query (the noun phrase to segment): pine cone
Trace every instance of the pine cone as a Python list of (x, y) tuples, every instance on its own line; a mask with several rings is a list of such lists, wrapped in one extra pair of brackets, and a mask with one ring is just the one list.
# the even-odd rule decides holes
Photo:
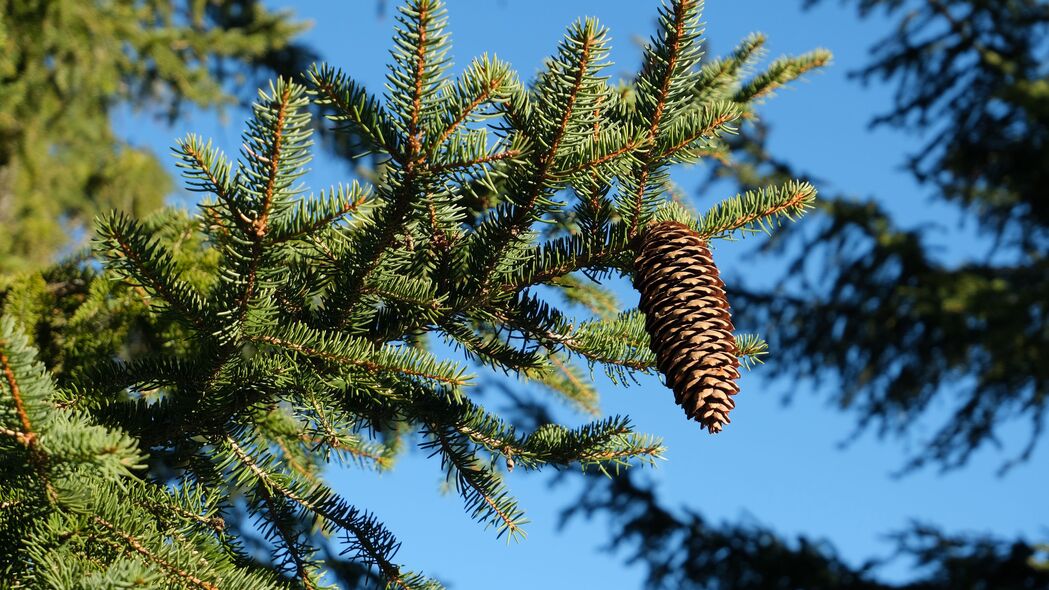
[(729, 306), (721, 279), (705, 240), (686, 226), (676, 222), (662, 222), (650, 226), (642, 237), (635, 263), (635, 286), (640, 293), (640, 309), (644, 314), (657, 366), (674, 392), (676, 400), (688, 417), (697, 421), (712, 434), (719, 432), (724, 424), (729, 422), (728, 413), (735, 406), (732, 396), (738, 393), (739, 364)]

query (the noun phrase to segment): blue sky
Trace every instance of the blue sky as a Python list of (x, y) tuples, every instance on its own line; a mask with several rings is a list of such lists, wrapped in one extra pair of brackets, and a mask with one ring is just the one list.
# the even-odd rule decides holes
[[(745, 376), (731, 426), (714, 438), (684, 419), (670, 392), (651, 377), (627, 389), (615, 388), (601, 377), (604, 413), (630, 415), (640, 431), (664, 436), (668, 459), (649, 472), (667, 504), (701, 511), (709, 521), (752, 519), (789, 537), (800, 534), (830, 539), (851, 562), (891, 551), (883, 536), (917, 518), (949, 529), (1049, 539), (1044, 494), (1049, 478), (1044, 468), (1048, 444), (1042, 443), (1032, 462), (998, 478), (994, 473), (1004, 457), (993, 451), (980, 452), (966, 469), (942, 475), (928, 469), (900, 479), (889, 477), (921, 440), (884, 442), (867, 435), (843, 450), (837, 445), (853, 431), (854, 419), (829, 407), (811, 384), (793, 384), (774, 379), (777, 364), (791, 361), (773, 356), (770, 363)], [(886, 21), (861, 21), (835, 1), (805, 13), (791, 0), (708, 0), (705, 14), (710, 52), (725, 53), (744, 35), (757, 30), (768, 34), (771, 57), (825, 46), (835, 53), (835, 65), (771, 99), (761, 111), (773, 127), (771, 151), (824, 180), (822, 190), (877, 197), (907, 226), (956, 228), (957, 213), (932, 202), (899, 166), (921, 138), (895, 130), (868, 130), (870, 116), (888, 107), (892, 89), (884, 84), (865, 89), (846, 75), (866, 62), (867, 49), (889, 30)], [(331, 481), (352, 502), (375, 511), (402, 540), (400, 562), (439, 577), (454, 588), (534, 588), (639, 587), (643, 570), (599, 550), (607, 538), (606, 523), (575, 521), (560, 532), (558, 513), (578, 495), (579, 477), (551, 489), (547, 475), (514, 471), (507, 481), (531, 519), (526, 541), (509, 545), (467, 517), (455, 493), (440, 494), (442, 475), (438, 462), (415, 450), (390, 474), (334, 470)], [(580, 16), (595, 16), (612, 31), (614, 74), (627, 76), (639, 63), (638, 41), (652, 32), (657, 1), (597, 0), (447, 0), (457, 67), (486, 51), (509, 61), (528, 79), (560, 40), (566, 26)], [(314, 24), (304, 38), (327, 60), (381, 94), (393, 22), (390, 13), (379, 19), (373, 0), (271, 2), (271, 6), (288, 8)], [(139, 115), (120, 113), (119, 129), (130, 141), (165, 154), (175, 138), (191, 131), (212, 137), (231, 154), (238, 150), (243, 113), (232, 109), (222, 116), (201, 112), (171, 128)], [(724, 274), (771, 273), (775, 267), (741, 257), (749, 244), (722, 243), (715, 252)], [(315, 189), (344, 180), (352, 173), (346, 164), (321, 156), (308, 179)], [(964, 249), (960, 239), (938, 230), (932, 238), (948, 252)], [(679, 172), (675, 177), (694, 194), (703, 169)], [(1006, 448), (1015, 451), (1026, 431), (1016, 426), (1005, 431)], [(885, 569), (887, 579), (906, 577), (905, 567)], [(730, 194), (716, 194), (696, 198), (702, 207)], [(624, 303), (633, 304), (637, 298), (624, 286), (620, 290)], [(497, 409), (503, 406), (494, 392), (483, 399)], [(564, 412), (564, 420), (579, 424), (584, 418)], [(786, 391), (796, 393), (790, 406), (781, 402)], [(918, 429), (929, 435), (933, 422)], [(172, 199), (188, 203), (184, 193)], [(940, 417), (950, 408), (941, 403)]]

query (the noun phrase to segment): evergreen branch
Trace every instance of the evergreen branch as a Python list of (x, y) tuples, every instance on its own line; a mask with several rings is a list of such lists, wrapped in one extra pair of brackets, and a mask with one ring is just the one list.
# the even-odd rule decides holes
[(198, 136), (192, 134), (178, 141), (175, 150), (181, 161), (178, 166), (183, 169), (183, 176), (189, 180), (190, 190), (212, 193), (232, 214), (232, 218), (241, 231), (249, 231), (251, 222), (237, 206), (235, 194), (236, 186), (230, 177), (231, 165), (217, 148), (213, 148), (210, 140), (206, 143)]
[(631, 249), (625, 226), (619, 224), (607, 227), (606, 232), (596, 244), (592, 237), (570, 236), (531, 248), (523, 257), (525, 261), (509, 281), (500, 286), (500, 290), (505, 293), (516, 293), (522, 289), (532, 285), (547, 283), (576, 271), (595, 268), (604, 269), (614, 267), (619, 261), (620, 256)]
[(751, 369), (755, 365), (764, 363), (762, 357), (767, 355), (769, 351), (768, 343), (759, 336), (755, 334), (740, 334), (735, 336), (737, 349), (736, 355), (742, 365), (747, 369)]
[(422, 141), (419, 123), (422, 107), (422, 100), (427, 50), (427, 27), (430, 16), (427, 11), (432, 8), (425, 0), (417, 3), (414, 16), (418, 25), (415, 42), (415, 75), (413, 92), (411, 98), (412, 105), (408, 130), (409, 159), (414, 160), (422, 149)]
[(269, 219), (272, 210), (274, 195), (282, 165), (282, 155), (285, 145), (285, 123), (291, 101), (293, 88), (291, 84), (283, 84), (277, 104), (277, 109), (272, 135), (267, 143), (270, 150), (264, 159), (268, 167), (263, 194), (263, 198), (260, 208), (260, 214), (253, 220), (252, 228), (258, 241), (263, 240), (269, 230)]
[(20, 387), (12, 369), (11, 365), (5, 350), (8, 345), (6, 340), (0, 338), (0, 369), (2, 371), (15, 406), (16, 414), (19, 420), (22, 430), (19, 434), (28, 441), (28, 445), (34, 445), (37, 437), (32, 427), (23, 401)]
[(474, 332), (472, 328), (464, 322), (458, 319), (449, 317), (438, 322), (438, 326), (444, 334), (470, 358), (474, 358), (487, 365), (505, 370), (517, 370), (538, 369), (545, 366), (545, 359), (534, 350), (523, 350), (510, 346), (493, 336), (483, 337)]
[(138, 222), (120, 213), (114, 213), (99, 220), (97, 249), (110, 262), (109, 267), (141, 287), (177, 312), (178, 318), (193, 325), (206, 334), (212, 329), (207, 320), (210, 314), (206, 304), (194, 288), (179, 278), (170, 251), (157, 240), (150, 237)]
[(15, 430), (0, 426), (0, 434), (10, 437), (15, 439), (18, 444), (28, 447), (32, 444), (32, 439), (23, 432), (18, 430)]
[[(689, 5), (694, 4), (696, 0), (674, 0), (672, 4), (674, 13), (672, 33), (666, 41), (667, 47), (663, 73), (653, 112), (650, 118), (646, 142), (651, 144), (658, 135), (660, 124), (670, 96), (670, 88), (674, 78), (680, 57), (680, 52)], [(647, 67), (655, 67), (647, 63)], [(635, 233), (632, 226), (632, 235)]]
[[(363, 444), (357, 445), (345, 444), (339, 434), (329, 431), (319, 438), (310, 436), (307, 434), (300, 435), (300, 439), (306, 444), (315, 445), (323, 444), (328, 446), (337, 451), (346, 453), (359, 460), (368, 460), (374, 464), (379, 471), (388, 468), (390, 463), (390, 458), (381, 452), (373, 450)], [(365, 462), (361, 461), (361, 465)]]
[[(373, 542), (368, 530), (375, 527), (363, 522), (359, 512), (356, 508), (338, 509), (339, 505), (329, 500), (305, 496), (282, 484), (275, 477), (262, 467), (256, 459), (243, 448), (232, 437), (227, 436), (223, 441), (236, 457), (252, 474), (259, 484), (297, 504), (309, 511), (333, 523), (354, 536), (358, 545), (370, 562), (374, 563), (389, 583), (405, 590), (414, 590), (414, 586), (406, 576), (402, 576), (401, 569), (387, 558), (387, 554), (395, 550), (396, 543), (391, 543), (387, 540), (382, 547)], [(389, 533), (382, 529), (383, 538), (390, 539)]]
[(430, 173), (437, 174), (444, 173), (454, 169), (466, 168), (488, 164), (504, 160), (515, 158), (521, 155), (522, 151), (514, 149), (509, 149), (503, 151), (478, 157), (473, 159), (449, 162), (438, 165), (430, 169)]
[[(151, 497), (145, 498), (143, 503), (149, 511), (159, 518), (172, 517), (181, 524), (186, 521), (190, 521), (208, 529), (217, 535), (223, 534), (226, 530), (225, 520), (220, 516), (209, 516), (185, 509), (176, 502), (163, 500), (171, 500), (162, 489), (158, 494), (162, 494), (162, 501)], [(139, 484), (147, 494), (157, 494), (158, 492), (145, 484)]]
[(646, 49), (645, 63), (638, 83), (642, 116), (648, 129), (635, 173), (633, 192), (631, 196), (627, 215), (629, 226), (628, 234), (632, 239), (638, 235), (645, 209), (646, 195), (654, 169), (660, 166), (661, 155), (657, 153), (656, 146), (665, 114), (673, 101), (675, 106), (683, 100), (674, 84), (682, 86), (696, 77), (689, 72), (699, 57), (694, 38), (697, 34), (699, 4), (697, 0), (672, 0), (672, 14), (661, 13), (662, 38)]
[(456, 387), (468, 385), (471, 377), (465, 374), (465, 370), (450, 361), (438, 362), (430, 356), (410, 348), (395, 349), (388, 347), (376, 349), (367, 341), (337, 333), (327, 333), (299, 325), (288, 328), (286, 338), (261, 334), (249, 336), (249, 340), (268, 344), (307, 356), (342, 365), (358, 367), (371, 372), (386, 372), (421, 378)]
[[(8, 354), (9, 342), (4, 338), (0, 338), (0, 367), (12, 398), (22, 430), (16, 433), (16, 438), (27, 448), (30, 462), (43, 483), (49, 501), (54, 505), (58, 499), (57, 492), (51, 480), (47, 467), (49, 460), (47, 452), (40, 446), (38, 436), (32, 426), (17, 378), (12, 367)], [(4, 333), (9, 332), (13, 327), (13, 323), (5, 317)]]
[(778, 187), (765, 187), (744, 193), (718, 203), (703, 216), (698, 224), (698, 233), (706, 239), (725, 237), (737, 231), (748, 232), (764, 231), (769, 234), (773, 225), (777, 223), (779, 218), (793, 219), (805, 213), (813, 204), (816, 197), (816, 190), (811, 184), (804, 182), (792, 181)]
[(281, 157), (285, 141), (285, 121), (292, 98), (293, 87), (288, 82), (280, 86), (280, 96), (265, 97), (267, 103), (276, 102), (276, 111), (273, 125), (265, 125), (270, 121), (262, 121), (268, 107), (272, 108), (272, 104), (255, 104), (256, 123), (269, 132), (256, 140), (269, 148), (265, 157), (254, 153), (245, 146), (254, 165), (262, 164), (263, 187), (261, 193), (261, 201), (250, 224), (249, 238), (251, 243), (250, 251), (245, 255), (247, 267), (244, 271), (243, 284), (231, 314), (235, 318), (234, 323), (239, 324), (243, 322), (252, 299), (256, 293), (259, 269), (263, 252), (263, 242), (269, 229), (269, 220), (275, 191), (282, 164)]
[(660, 158), (670, 158), (700, 139), (708, 138), (715, 134), (726, 125), (739, 118), (741, 114), (739, 107), (734, 103), (726, 101), (722, 101), (709, 105), (705, 105), (701, 108), (699, 117), (703, 123), (692, 131), (682, 133), (683, 138), (678, 138), (671, 146), (661, 149)]
[(787, 57), (775, 60), (762, 74), (755, 77), (741, 88), (737, 93), (734, 100), (739, 103), (748, 104), (758, 101), (768, 96), (781, 87), (813, 70), (824, 67), (830, 63), (832, 56), (828, 50), (819, 49), (797, 57)]
[(490, 312), (494, 318), (503, 324), (520, 331), (528, 337), (538, 341), (551, 350), (563, 349), (581, 356), (591, 362), (638, 371), (646, 372), (652, 369), (654, 359), (648, 359), (641, 353), (619, 354), (624, 351), (611, 349), (608, 342), (599, 345), (600, 336), (588, 327), (599, 322), (584, 323), (580, 330), (571, 331), (570, 326), (562, 326), (559, 318), (543, 318), (545, 311), (531, 312), (526, 305), (512, 310), (500, 310)]
[(298, 203), (279, 233), (270, 235), (269, 244), (276, 244), (312, 236), (322, 229), (330, 227), (344, 217), (361, 209), (370, 197), (370, 190), (361, 188), (355, 181), (348, 189), (342, 185), (329, 191), (330, 197), (322, 190), (319, 199), (308, 199)]
[(741, 42), (729, 57), (712, 60), (702, 66), (694, 91), (699, 98), (715, 97), (723, 98), (733, 85), (737, 84), (742, 70), (754, 60), (762, 55), (767, 38), (760, 33), (750, 35)]
[(424, 310), (423, 319), (431, 318), (448, 311), (445, 302), (446, 295), (438, 295), (432, 284), (425, 280), (416, 280), (397, 276), (388, 278), (380, 283), (363, 287), (361, 293), (367, 295), (374, 295), (386, 300), (409, 305), (416, 309)]
[(171, 577), (184, 583), (188, 583), (202, 590), (219, 590), (219, 586), (195, 576), (191, 573), (180, 568), (175, 564), (152, 552), (140, 541), (134, 536), (121, 530), (98, 515), (92, 515), (91, 520), (121, 539), (132, 552), (142, 556), (152, 563), (158, 566)]
[(579, 369), (566, 358), (556, 352), (549, 352), (548, 359), (553, 369), (541, 369), (521, 372), (523, 377), (541, 384), (547, 388), (559, 394), (578, 409), (590, 415), (599, 415), (598, 400), (598, 394), (592, 383), (590, 383), (579, 373)]
[(596, 465), (606, 474), (605, 464), (628, 467), (627, 459), (635, 459), (649, 463), (662, 456), (664, 448), (658, 439), (635, 434), (628, 418), (616, 416), (599, 422), (592, 422), (576, 430), (570, 430), (551, 425), (538, 429), (525, 440), (525, 445), (550, 456), (551, 461), (566, 464), (570, 462), (580, 462), (584, 468), (590, 465)]
[(439, 0), (409, 0), (400, 10), (396, 20), (399, 24), (395, 35), (392, 53), (394, 60), (387, 76), (388, 99), (393, 109), (395, 127), (401, 131), (407, 148), (406, 157), (402, 164), (406, 169), (422, 161), (424, 129), (430, 129), (439, 106), (439, 92), (444, 85), (444, 73), (448, 65), (447, 52), (450, 45), (444, 29), (445, 23), (443, 3)]
[(380, 105), (378, 99), (368, 94), (364, 87), (345, 76), (342, 72), (326, 64), (313, 64), (310, 69), (307, 76), (319, 104), (332, 106), (339, 114), (327, 116), (335, 122), (348, 122), (351, 127), (365, 136), (374, 148), (378, 148), (403, 166), (407, 159), (397, 143), (393, 143), (386, 138), (387, 131), (394, 128), (389, 116)]
[(550, 280), (550, 284), (557, 286), (561, 291), (562, 296), (570, 303), (583, 306), (592, 314), (603, 320), (610, 319), (620, 312), (620, 306), (616, 297), (612, 292), (591, 280), (585, 280), (569, 274)]
[(449, 475), (454, 471), (457, 490), (466, 502), (467, 510), (471, 511), (473, 517), (478, 518), (489, 525), (496, 525), (498, 529), (497, 536), (508, 535), (508, 541), (526, 536), (522, 526), (527, 522), (517, 504), (505, 491), (494, 473), (485, 468), (462, 440), (453, 440), (453, 434), (434, 424), (428, 424), (427, 428), (434, 441), (428, 445), (441, 455), (443, 464), (449, 471)]
[(293, 531), (288, 530), (272, 495), (265, 485), (258, 485), (255, 489), (262, 499), (271, 518), (269, 520), (285, 549), (286, 554), (294, 564), (296, 577), (306, 590), (316, 590), (311, 578), (305, 558), (299, 554), (298, 549), (299, 544)]
[(479, 107), (502, 93), (503, 87), (511, 75), (508, 67), (497, 61), (489, 61), (486, 55), (482, 60), (475, 61), (464, 73), (460, 82), (457, 86), (460, 95), (469, 95), (468, 102), (460, 105), (446, 125), (436, 133), (436, 140), (432, 142), (430, 153), (431, 157), (458, 129), (466, 123)]
[(639, 147), (640, 143), (635, 141), (628, 141), (621, 146), (612, 150), (593, 159), (576, 165), (560, 173), (564, 175), (569, 176), (592, 170), (601, 166), (635, 150)]
[(517, 435), (515, 429), (464, 399), (453, 424), (455, 431), (465, 436), (477, 445), (504, 456), (511, 470), (518, 463), (529, 469), (536, 469), (547, 464), (565, 467), (578, 462), (584, 467), (596, 465), (604, 469), (604, 464), (628, 466), (627, 459), (638, 459), (643, 462), (649, 462), (661, 456), (664, 449), (658, 440), (634, 433), (627, 418), (617, 416), (601, 421), (592, 422), (574, 430), (555, 424), (545, 424), (524, 438)]
[[(605, 30), (597, 28), (596, 23), (588, 19), (585, 23), (575, 25), (562, 45), (562, 61), (554, 60), (541, 78), (538, 89), (546, 88), (557, 100), (541, 96), (552, 104), (544, 105), (553, 112), (537, 114), (533, 118), (525, 117), (525, 128), (532, 127), (537, 136), (533, 139), (544, 149), (533, 149), (531, 158), (519, 173), (528, 176), (509, 192), (510, 204), (506, 211), (491, 219), (492, 223), (477, 230), (474, 241), (486, 251), (479, 253), (480, 263), (474, 273), (480, 292), (487, 289), (498, 266), (529, 228), (536, 217), (536, 208), (550, 190), (551, 175), (556, 169), (554, 165), (567, 134), (582, 92), (588, 84), (592, 85), (597, 70), (604, 65), (600, 63), (600, 58), (608, 53), (604, 45)], [(563, 56), (572, 56), (572, 62)], [(567, 81), (568, 87), (561, 87)]]

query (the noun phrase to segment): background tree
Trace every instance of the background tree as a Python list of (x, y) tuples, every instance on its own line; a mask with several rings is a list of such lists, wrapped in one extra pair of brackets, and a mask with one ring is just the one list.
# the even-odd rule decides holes
[[(743, 313), (776, 327), (774, 344), (790, 362), (779, 369), (799, 378), (836, 374), (843, 386), (832, 393), (840, 406), (857, 412), (861, 426), (875, 426), (882, 435), (907, 433), (935, 399), (950, 399), (953, 412), (910, 463), (912, 468), (930, 461), (944, 468), (960, 467), (979, 446), (995, 440), (998, 426), (1016, 418), (1030, 421), (1032, 434), (1017, 458), (1027, 459), (1042, 430), (1049, 391), (1049, 373), (1043, 360), (1049, 353), (1049, 266), (1049, 223), (1043, 189), (1049, 174), (1049, 69), (1049, 5), (1035, 0), (999, 2), (859, 1), (861, 15), (880, 8), (901, 17), (896, 31), (873, 50), (873, 63), (855, 75), (865, 82), (876, 77), (897, 83), (894, 108), (872, 122), (923, 134), (925, 142), (906, 162), (921, 187), (928, 187), (935, 199), (957, 206), (965, 226), (958, 235), (976, 235), (965, 252), (956, 242), (951, 256), (935, 256), (920, 229), (902, 229), (877, 202), (841, 197), (823, 200), (818, 230), (778, 235), (780, 251), (804, 251), (792, 257), (779, 292), (741, 289), (749, 302)], [(790, 173), (790, 166), (772, 159), (756, 141), (736, 167), (724, 169), (746, 186)]]
[(142, 109), (173, 120), (189, 105), (216, 107), (235, 103), (240, 88), (255, 88), (268, 74), (300, 72), (313, 58), (307, 49), (292, 40), (304, 25), (292, 22), (286, 14), (272, 12), (256, 0), (87, 1), (73, 0), (3, 0), (0, 4), (0, 222), (0, 273), (51, 263), (58, 250), (84, 234), (84, 225), (98, 212), (116, 208), (144, 214), (159, 207), (172, 188), (166, 169), (149, 151), (122, 142), (113, 132), (110, 116), (117, 107)]

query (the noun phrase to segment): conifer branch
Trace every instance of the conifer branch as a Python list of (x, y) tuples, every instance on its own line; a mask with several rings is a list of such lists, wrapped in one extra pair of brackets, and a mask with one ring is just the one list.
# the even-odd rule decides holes
[[(742, 113), (730, 103), (719, 103), (712, 107), (713, 115), (709, 117), (709, 122), (662, 151), (660, 158), (669, 158), (700, 139), (711, 137), (715, 133), (729, 123), (739, 118)], [(709, 115), (705, 110), (704, 115)]]
[[(184, 169), (183, 174), (189, 181), (194, 190), (211, 193), (226, 207), (230, 209), (234, 223), (238, 224), (239, 229), (246, 232), (250, 230), (251, 220), (238, 208), (234, 194), (235, 187), (230, 178), (230, 167), (225, 158), (217, 149), (212, 148), (210, 142), (205, 144), (195, 134), (177, 142), (176, 152), (182, 161), (177, 165)], [(207, 208), (208, 212), (215, 216), (215, 220), (221, 225), (223, 220), (213, 209)]]
[(514, 149), (510, 149), (492, 154), (489, 154), (470, 160), (449, 162), (440, 164), (430, 169), (433, 174), (438, 174), (462, 168), (466, 168), (488, 164), (504, 160), (515, 158), (521, 155), (522, 151)]
[(442, 460), (455, 475), (456, 487), (474, 516), (490, 524), (497, 524), (499, 537), (506, 533), (509, 540), (526, 536), (522, 526), (525, 522), (523, 514), (513, 499), (508, 497), (493, 473), (486, 469), (461, 441), (452, 441), (451, 435), (435, 424), (428, 424), (428, 431), (435, 441), (436, 450), (441, 454)]
[(169, 251), (155, 240), (151, 239), (137, 222), (121, 214), (114, 214), (100, 221), (98, 230), (100, 238), (99, 248), (109, 261), (118, 263), (123, 275), (146, 289), (176, 311), (179, 318), (206, 333), (211, 329), (206, 320), (207, 308), (200, 296), (192, 287), (177, 277)]
[(763, 357), (767, 355), (769, 351), (768, 343), (756, 334), (741, 334), (736, 336), (737, 348), (736, 355), (743, 366), (748, 369), (753, 368), (755, 365), (764, 363)]
[(529, 217), (546, 184), (548, 172), (551, 168), (566, 133), (583, 85), (584, 80), (590, 67), (591, 54), (596, 37), (594, 31), (585, 28), (579, 51), (580, 55), (575, 67), (576, 71), (563, 113), (554, 133), (552, 141), (547, 149), (538, 160), (532, 184), (535, 189), (525, 202), (517, 210), (511, 223), (513, 228), (521, 227)]
[[(526, 470), (573, 465), (605, 471), (652, 462), (663, 453), (659, 440), (635, 433), (627, 418), (611, 417), (571, 429), (551, 423), (520, 435), (508, 421), (469, 400), (464, 357), (546, 387), (556, 397), (596, 415), (597, 393), (585, 370), (599, 364), (616, 384), (654, 370), (656, 358), (642, 312), (623, 311), (599, 280), (637, 271), (634, 240), (656, 216), (685, 224), (705, 239), (752, 231), (805, 212), (816, 192), (803, 182), (749, 192), (717, 204), (702, 218), (671, 198), (670, 165), (729, 153), (721, 134), (772, 89), (820, 64), (818, 53), (780, 62), (744, 84), (742, 76), (764, 41), (750, 37), (725, 60), (701, 63), (698, 1), (669, 0), (659, 12), (659, 26), (632, 87), (610, 87), (606, 30), (589, 18), (573, 24), (533, 84), (525, 89), (509, 65), (483, 56), (454, 79), (449, 78), (450, 49), (441, 0), (403, 0), (385, 92), (379, 99), (330, 66), (313, 66), (309, 91), (280, 78), (255, 103), (236, 170), (212, 145), (190, 135), (175, 149), (190, 189), (210, 193), (202, 206), (203, 221), (137, 223), (117, 214), (99, 222), (99, 248), (109, 272), (133, 284), (133, 290), (93, 287), (74, 327), (113, 326), (107, 334), (69, 337), (85, 349), (60, 354), (63, 390), (22, 377), (22, 352), (12, 361), (0, 341), (0, 389), (16, 393), (0, 441), (22, 456), (15, 493), (2, 498), (17, 511), (45, 509), (40, 479), (74, 501), (89, 500), (83, 513), (53, 513), (75, 535), (73, 575), (116, 572), (115, 562), (172, 584), (199, 588), (286, 585), (316, 588), (326, 579), (315, 546), (336, 531), (352, 559), (398, 588), (435, 588), (437, 584), (392, 563), (399, 544), (374, 516), (350, 505), (322, 483), (322, 466), (331, 459), (386, 469), (409, 436), (420, 432), (463, 498), (468, 514), (511, 538), (523, 536), (524, 515), (505, 487), (499, 468), (480, 457), (486, 451)], [(314, 197), (301, 184), (311, 147), (309, 99), (366, 151), (388, 155), (366, 186), (338, 185)], [(241, 497), (273, 549), (266, 563), (257, 563), (237, 544), (244, 530), (224, 522), (216, 507), (235, 507)], [(129, 471), (146, 465), (137, 445), (160, 456), (151, 465), (180, 465), (173, 491)], [(52, 542), (34, 531), (25, 548), (0, 549), (0, 558), (29, 556), (35, 572), (51, 567), (36, 555), (59, 555)], [(725, 362), (758, 363), (768, 347), (758, 336), (740, 335)], [(601, 319), (578, 322), (531, 292), (533, 286), (591, 310)], [(448, 358), (429, 353), (430, 336), (441, 338), (461, 354)], [(39, 436), (48, 446), (50, 464), (33, 459)], [(143, 313), (138, 297), (168, 313)], [(78, 489), (67, 488), (66, 467), (78, 476)], [(102, 549), (77, 554), (86, 542)]]
[(583, 172), (592, 170), (601, 166), (637, 149), (641, 143), (630, 141), (621, 146), (605, 154), (601, 155), (596, 158), (577, 165), (560, 173), (568, 176), (574, 175)]
[(282, 164), (281, 157), (284, 145), (285, 122), (292, 95), (292, 88), (291, 84), (284, 84), (277, 105), (276, 119), (273, 128), (273, 135), (269, 143), (270, 151), (266, 156), (265, 161), (268, 166), (268, 175), (265, 180), (265, 187), (263, 193), (263, 199), (260, 209), (260, 213), (253, 222), (253, 228), (257, 241), (262, 241), (269, 230), (269, 219), (273, 205), (274, 194)]
[(408, 127), (409, 160), (405, 168), (409, 169), (415, 165), (415, 161), (422, 148), (422, 141), (419, 123), (422, 107), (422, 97), (426, 63), (428, 23), (430, 17), (428, 12), (431, 8), (426, 1), (417, 3), (415, 18), (418, 25), (416, 35), (414, 86), (411, 103), (410, 121)]
[[(449, 363), (431, 365), (435, 370), (428, 371), (424, 368), (431, 362), (419, 353), (414, 353), (408, 350), (402, 351), (384, 350), (372, 351), (364, 342), (353, 342), (347, 339), (335, 340), (331, 346), (326, 346), (323, 341), (319, 341), (320, 346), (312, 346), (295, 341), (268, 335), (255, 335), (248, 338), (253, 341), (265, 343), (308, 356), (344, 365), (359, 367), (371, 372), (387, 372), (422, 378), (444, 384), (459, 387), (469, 384), (470, 378), (460, 369)], [(353, 351), (350, 355), (339, 351), (344, 345), (347, 351)], [(411, 362), (409, 366), (399, 366), (402, 361)], [(362, 353), (371, 358), (359, 358)]]
[[(552, 128), (547, 131), (549, 135), (535, 138), (542, 149), (534, 150), (528, 166), (521, 171), (531, 177), (520, 185), (524, 195), (510, 195), (511, 206), (504, 218), (500, 218), (501, 223), (493, 228), (493, 237), (476, 272), (476, 283), (482, 293), (489, 288), (493, 273), (508, 251), (514, 247), (533, 222), (536, 208), (549, 188), (556, 158), (567, 133), (586, 80), (592, 75), (591, 70), (601, 65), (593, 63), (595, 50), (604, 53), (603, 48), (595, 48), (603, 36), (603, 31), (596, 30), (594, 22), (588, 21), (575, 27), (569, 35), (570, 50), (576, 57), (575, 62), (561, 65), (571, 72), (571, 79), (563, 97), (557, 105), (558, 111), (550, 114), (558, 117)], [(549, 84), (563, 83), (563, 72), (547, 70), (547, 77), (555, 80)], [(512, 115), (514, 111), (508, 106), (508, 112)], [(523, 122), (528, 129), (527, 120)]]
[(439, 132), (438, 136), (431, 149), (431, 156), (469, 117), (478, 107), (490, 99), (495, 91), (502, 85), (505, 78), (501, 76), (492, 79), (485, 85), (481, 92), (466, 105), (461, 110), (445, 128)]
[(307, 75), (313, 91), (318, 96), (320, 104), (333, 106), (337, 114), (328, 117), (336, 121), (348, 121), (353, 129), (365, 135), (372, 145), (380, 148), (396, 162), (403, 166), (407, 161), (398, 144), (389, 142), (387, 136), (394, 127), (387, 114), (378, 104), (378, 100), (367, 93), (360, 85), (348, 79), (340, 72), (329, 66), (314, 64)]
[[(649, 118), (649, 125), (644, 143), (647, 147), (647, 152), (642, 157), (638, 172), (635, 202), (630, 217), (628, 234), (632, 238), (636, 236), (640, 228), (645, 192), (648, 185), (652, 162), (655, 158), (652, 153), (669, 97), (671, 85), (678, 66), (679, 55), (689, 4), (697, 0), (673, 0), (673, 27), (669, 32), (671, 37), (666, 40), (666, 52), (664, 70), (662, 74), (658, 93), (655, 99), (654, 109)], [(645, 68), (656, 68), (652, 61), (645, 63)], [(654, 55), (649, 59), (655, 59)]]
[(797, 57), (787, 57), (778, 59), (768, 66), (765, 72), (755, 77), (741, 88), (736, 94), (734, 101), (743, 104), (752, 104), (770, 95), (778, 89), (799, 78), (810, 71), (824, 67), (831, 62), (831, 54), (828, 50), (819, 49)]
[(750, 232), (763, 231), (769, 233), (779, 217), (793, 219), (803, 214), (814, 204), (817, 190), (809, 183), (792, 181), (782, 186), (757, 189), (720, 202), (704, 215), (698, 225), (698, 233), (705, 238), (725, 237), (736, 231)]
[(270, 516), (269, 520), (285, 549), (286, 554), (294, 564), (295, 570), (295, 576), (306, 590), (316, 590), (304, 556), (299, 555), (296, 534), (288, 529), (279, 514), (279, 510), (272, 495), (265, 485), (259, 485), (254, 489), (261, 497)]
[[(353, 200), (346, 198), (341, 199), (342, 202), (330, 211), (315, 212), (310, 210), (312, 201), (307, 201), (298, 206), (297, 210), (291, 214), (292, 224), (298, 221), (297, 226), (287, 231), (283, 231), (276, 235), (270, 235), (269, 244), (279, 244), (297, 239), (311, 237), (320, 230), (330, 227), (344, 217), (360, 210), (370, 196), (368, 192), (363, 191)], [(335, 191), (333, 187), (331, 195), (335, 196)], [(321, 201), (325, 196), (322, 190)]]
[(358, 521), (359, 517), (354, 508), (345, 514), (332, 509), (329, 502), (318, 502), (306, 497), (283, 485), (267, 471), (261, 467), (257, 461), (231, 437), (227, 436), (223, 441), (238, 459), (253, 475), (260, 485), (265, 487), (340, 527), (354, 536), (361, 549), (372, 563), (376, 565), (388, 583), (404, 590), (414, 590), (413, 585), (402, 575), (399, 567), (388, 560), (385, 552), (375, 544), (363, 525)]
[(149, 499), (144, 502), (148, 509), (160, 518), (162, 513), (170, 517), (184, 521), (191, 521), (207, 528), (217, 535), (223, 534), (226, 530), (226, 525), (224, 519), (219, 516), (207, 516), (185, 509), (175, 502), (165, 502)]
[(14, 373), (7, 352), (8, 342), (0, 337), (0, 370), (3, 374), (15, 407), (16, 414), (19, 420), (22, 430), (16, 433), (16, 437), (27, 449), (29, 456), (30, 462), (43, 483), (48, 500), (53, 504), (57, 502), (58, 496), (48, 471), (49, 459), (47, 453), (39, 444), (39, 438), (32, 426), (17, 378)]
[(204, 580), (181, 568), (151, 551), (136, 537), (120, 529), (98, 515), (94, 515), (91, 520), (122, 540), (129, 551), (143, 557), (150, 562), (160, 567), (169, 577), (184, 583), (188, 583), (202, 590), (220, 590), (218, 585)]

